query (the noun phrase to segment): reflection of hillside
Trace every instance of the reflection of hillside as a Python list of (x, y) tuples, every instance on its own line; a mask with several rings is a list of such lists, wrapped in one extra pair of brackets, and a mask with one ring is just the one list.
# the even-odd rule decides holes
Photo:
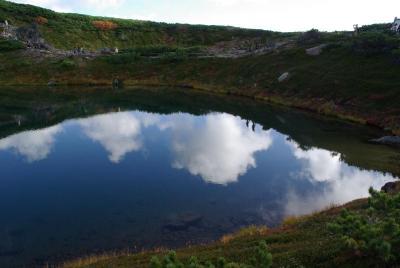
[(67, 119), (87, 116), (121, 110), (139, 110), (164, 114), (176, 112), (184, 112), (199, 115), (214, 111), (230, 113), (261, 125), (266, 129), (272, 128), (288, 136), (295, 141), (304, 149), (316, 147), (340, 153), (348, 164), (381, 171), (389, 171), (397, 175), (400, 174), (398, 164), (400, 152), (387, 147), (369, 144), (367, 140), (380, 134), (377, 130), (343, 123), (333, 120), (329, 120), (289, 109), (265, 105), (251, 100), (204, 94), (185, 90), (159, 89), (133, 90), (120, 90), (86, 88), (82, 89), (13, 89), (1, 90), (0, 97), (0, 137), (5, 137), (29, 129), (42, 128), (50, 126)]

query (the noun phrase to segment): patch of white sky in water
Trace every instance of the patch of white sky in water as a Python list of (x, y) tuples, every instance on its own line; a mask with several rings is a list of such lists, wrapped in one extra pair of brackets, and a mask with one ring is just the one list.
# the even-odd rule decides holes
[(352, 30), (353, 24), (363, 25), (368, 24), (392, 22), (395, 16), (400, 16), (400, 0), (385, 0), (381, 1), (371, 0), (329, 0), (325, 1), (317, 0), (192, 0), (69, 0), (15, 0), (15, 2), (32, 4), (63, 12), (73, 12), (94, 15), (174, 23), (182, 23), (216, 25), (228, 25), (241, 27), (281, 31), (301, 31), (313, 28), (325, 31), (344, 30)]

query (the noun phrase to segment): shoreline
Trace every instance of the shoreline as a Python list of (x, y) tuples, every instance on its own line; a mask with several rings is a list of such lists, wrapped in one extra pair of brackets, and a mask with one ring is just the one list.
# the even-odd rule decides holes
[[(206, 255), (207, 256), (217, 253), (233, 250), (233, 254), (229, 251), (228, 255), (242, 254), (243, 248), (242, 247), (246, 248), (250, 244), (254, 245), (259, 239), (271, 240), (270, 248), (280, 247), (279, 240), (282, 239), (281, 243), (293, 243), (295, 246), (308, 247), (307, 249), (312, 251), (312, 247), (318, 247), (322, 245), (316, 245), (307, 241), (291, 241), (297, 238), (297, 232), (304, 232), (305, 238), (312, 240), (317, 239), (319, 243), (324, 244), (323, 248), (330, 244), (337, 246), (341, 243), (339, 238), (330, 237), (329, 231), (326, 229), (326, 225), (340, 215), (343, 209), (354, 211), (364, 211), (367, 207), (369, 198), (362, 198), (353, 200), (341, 205), (332, 205), (320, 210), (307, 214), (299, 216), (287, 216), (278, 227), (269, 229), (267, 226), (251, 226), (245, 227), (233, 233), (224, 235), (220, 239), (203, 244), (185, 246), (175, 249), (179, 257), (185, 259), (189, 258), (194, 254)], [(65, 261), (61, 263), (56, 267), (67, 268), (98, 267), (149, 267), (150, 259), (154, 256), (161, 256), (166, 254), (171, 250), (165, 247), (133, 252), (128, 249), (87, 256)], [(350, 255), (346, 252), (341, 256), (329, 255), (328, 259), (319, 264), (330, 268), (335, 260), (340, 265), (346, 265), (346, 267), (365, 267), (362, 259), (356, 260), (361, 256)], [(400, 181), (398, 180), (384, 185), (380, 191), (392, 195), (400, 192)], [(285, 251), (277, 254), (279, 258), (278, 263), (287, 263)], [(282, 267), (276, 264), (276, 257), (274, 257), (274, 263), (273, 267)], [(317, 234), (314, 238), (314, 227)], [(321, 234), (328, 237), (320, 238)], [(336, 250), (342, 251), (339, 246)], [(282, 248), (286, 251), (286, 246)], [(243, 259), (243, 256), (238, 259)]]
[[(287, 98), (274, 94), (268, 94), (256, 91), (253, 91), (249, 94), (242, 90), (233, 90), (213, 89), (211, 86), (203, 85), (186, 84), (156, 83), (144, 80), (140, 81), (128, 80), (122, 82), (126, 88), (147, 87), (155, 87), (153, 88), (167, 87), (192, 90), (197, 91), (221, 95), (229, 95), (242, 98), (251, 99), (269, 104), (276, 105), (299, 110), (322, 116), (333, 118), (347, 122), (363, 125), (376, 128), (396, 137), (400, 136), (400, 129), (391, 129), (389, 125), (379, 125), (374, 122), (370, 122), (367, 118), (354, 112), (338, 111), (334, 103), (330, 102), (327, 103), (314, 98), (307, 101), (295, 98)], [(50, 85), (42, 83), (32, 84), (12, 84), (2, 85), (2, 87), (33, 87), (66, 88), (75, 86), (88, 87), (103, 87), (112, 88), (112, 84), (102, 81), (96, 82), (90, 81), (92, 82), (82, 82), (78, 83), (74, 82), (70, 83), (71, 82), (56, 83), (55, 85)]]

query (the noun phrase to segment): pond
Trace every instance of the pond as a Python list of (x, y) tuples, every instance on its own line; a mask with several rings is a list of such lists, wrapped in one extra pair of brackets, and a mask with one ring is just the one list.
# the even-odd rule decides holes
[(380, 131), (313, 116), (252, 101), (173, 90), (133, 90), (120, 93), (105, 89), (81, 93), (35, 91), (36, 101), (22, 100), (14, 97), (26, 90), (3, 92), (0, 149), (0, 267), (38, 266), (80, 256), (118, 249), (140, 250), (163, 246), (174, 247), (213, 241), (244, 226), (264, 224), (271, 227), (276, 226), (287, 216), (307, 214), (327, 207), (367, 196), (369, 187), (379, 188), (387, 182), (396, 179), (399, 151), (384, 146), (369, 144), (368, 139), (379, 135)]

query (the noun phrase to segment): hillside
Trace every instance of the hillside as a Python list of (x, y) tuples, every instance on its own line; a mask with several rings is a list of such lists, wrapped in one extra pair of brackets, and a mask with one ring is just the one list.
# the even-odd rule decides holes
[[(28, 5), (20, 5), (0, 0), (0, 20), (8, 20), (15, 29), (17, 41), (0, 39), (0, 84), (7, 85), (111, 85), (115, 82), (118, 86), (150, 85), (173, 86), (198, 89), (259, 99), (312, 111), (386, 129), (389, 133), (400, 134), (400, 36), (390, 32), (390, 24), (372, 25), (361, 27), (358, 36), (348, 32), (325, 33), (314, 30), (304, 33), (284, 33), (228, 27), (172, 24), (95, 17), (73, 14), (64, 14)], [(99, 49), (119, 47), (119, 54), (110, 50), (103, 54)], [(83, 52), (77, 52), (75, 48), (82, 48)], [(27, 45), (35, 48), (25, 48)]]
[[(278, 37), (283, 34), (268, 31), (244, 29), (229, 27), (177, 24), (157, 23), (148, 21), (130, 20), (111, 18), (97, 17), (75, 14), (61, 14), (50, 10), (28, 5), (16, 4), (2, 0), (0, 0), (0, 22), (8, 20), (11, 25), (22, 26), (31, 24), (35, 22), (39, 22), (39, 29), (46, 41), (56, 48), (63, 49), (71, 49), (79, 47), (95, 50), (107, 47), (130, 48), (138, 46), (164, 45), (171, 46), (206, 46), (214, 44), (221, 41), (228, 41), (233, 39), (262, 38)], [(107, 22), (108, 24), (103, 24), (100, 22)]]

